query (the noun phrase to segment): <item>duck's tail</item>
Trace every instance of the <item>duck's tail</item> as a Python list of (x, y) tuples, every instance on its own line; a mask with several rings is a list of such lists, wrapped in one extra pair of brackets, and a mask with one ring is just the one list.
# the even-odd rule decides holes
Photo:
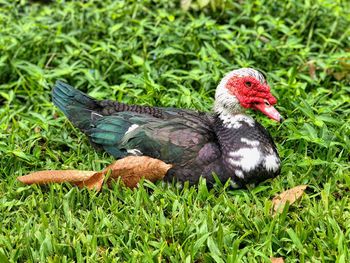
[(90, 128), (90, 124), (92, 120), (94, 113), (99, 115), (101, 108), (97, 100), (90, 97), (84, 93), (65, 83), (60, 81), (57, 81), (52, 91), (52, 98), (53, 102), (67, 117), (73, 124), (75, 126), (84, 131)]

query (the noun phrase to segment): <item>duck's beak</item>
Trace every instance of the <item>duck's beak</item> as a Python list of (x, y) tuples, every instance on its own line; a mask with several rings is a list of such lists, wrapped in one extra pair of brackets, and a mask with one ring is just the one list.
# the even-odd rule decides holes
[(253, 108), (258, 110), (260, 111), (267, 116), (272, 119), (278, 122), (282, 122), (283, 120), (283, 119), (279, 112), (271, 105), (267, 102), (263, 102), (261, 103), (257, 103), (253, 104)]

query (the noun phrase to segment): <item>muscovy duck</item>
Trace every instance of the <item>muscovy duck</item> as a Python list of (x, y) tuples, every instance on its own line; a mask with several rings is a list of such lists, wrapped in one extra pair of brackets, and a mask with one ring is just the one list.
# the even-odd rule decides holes
[(244, 114), (244, 109), (249, 108), (259, 110), (270, 118), (281, 122), (281, 116), (273, 106), (276, 102), (263, 75), (256, 70), (249, 68), (242, 68), (230, 72), (222, 79), (216, 89), (214, 109), (213, 113), (201, 112), (183, 109), (167, 108), (133, 105), (129, 105), (109, 100), (98, 101), (65, 83), (58, 81), (52, 92), (54, 104), (63, 111), (70, 121), (87, 135), (91, 143), (95, 148), (104, 150), (118, 159), (130, 155), (141, 155), (159, 159), (173, 165), (164, 178), (167, 181), (176, 180), (182, 182), (188, 181), (192, 185), (198, 183), (201, 176), (206, 178), (208, 186), (215, 182), (213, 175), (214, 172), (223, 184), (229, 180), (233, 187), (241, 187), (247, 184), (253, 184), (278, 175), (280, 171), (280, 159), (275, 145), (269, 133), (258, 123), (249, 116)]

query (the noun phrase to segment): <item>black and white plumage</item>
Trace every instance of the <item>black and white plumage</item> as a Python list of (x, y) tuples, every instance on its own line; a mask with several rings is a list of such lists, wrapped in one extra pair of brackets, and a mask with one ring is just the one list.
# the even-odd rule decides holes
[(53, 90), (53, 102), (60, 108), (73, 124), (84, 132), (89, 138), (94, 147), (105, 150), (116, 158), (122, 158), (128, 155), (143, 155), (159, 159), (173, 165), (164, 179), (168, 181), (175, 179), (181, 182), (187, 181), (191, 184), (196, 184), (201, 176), (206, 178), (208, 185), (214, 183), (213, 172), (224, 183), (229, 179), (233, 186), (240, 187), (246, 184), (255, 183), (277, 176), (280, 170), (280, 159), (273, 141), (268, 132), (258, 123), (249, 116), (244, 114), (244, 108), (251, 108), (259, 110), (269, 117), (278, 121), (282, 118), (272, 105), (276, 103), (276, 99), (271, 95), (270, 90), (263, 75), (254, 69), (244, 68), (232, 71), (225, 76), (217, 87), (215, 98), (214, 113), (206, 113), (180, 109), (130, 105), (108, 100), (98, 101), (62, 82), (57, 82)]

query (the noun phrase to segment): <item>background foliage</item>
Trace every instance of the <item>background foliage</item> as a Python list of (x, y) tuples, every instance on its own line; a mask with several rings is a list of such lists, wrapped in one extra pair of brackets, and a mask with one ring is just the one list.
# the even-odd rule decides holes
[[(23, 1), (0, 0), (0, 230), (0, 262), (65, 262), (104, 261), (109, 262), (131, 261), (188, 262), (267, 262), (270, 256), (282, 256), (289, 262), (348, 262), (350, 258), (350, 175), (349, 171), (350, 61), (350, 2), (329, 0), (281, 1), (256, 0), (252, 1), (193, 1), (181, 10), (179, 1), (156, 1), (68, 1), (60, 0), (46, 4)], [(221, 186), (208, 190), (203, 181), (197, 188), (145, 183), (135, 191), (122, 188), (119, 184), (98, 194), (68, 186), (25, 187), (14, 179), (33, 170), (74, 168), (90, 170), (103, 168), (112, 158), (102, 153), (95, 153), (86, 140), (51, 103), (50, 93), (53, 83), (61, 78), (97, 98), (109, 98), (131, 103), (210, 110), (216, 85), (225, 72), (239, 67), (253, 67), (264, 71), (279, 101), (277, 109), (288, 118), (283, 124), (276, 124), (258, 114), (253, 114), (273, 134), (283, 161), (282, 176), (251, 189), (233, 191)], [(309, 184), (307, 195), (297, 204), (286, 208), (281, 216), (271, 217), (271, 199), (276, 193), (300, 184)]]

